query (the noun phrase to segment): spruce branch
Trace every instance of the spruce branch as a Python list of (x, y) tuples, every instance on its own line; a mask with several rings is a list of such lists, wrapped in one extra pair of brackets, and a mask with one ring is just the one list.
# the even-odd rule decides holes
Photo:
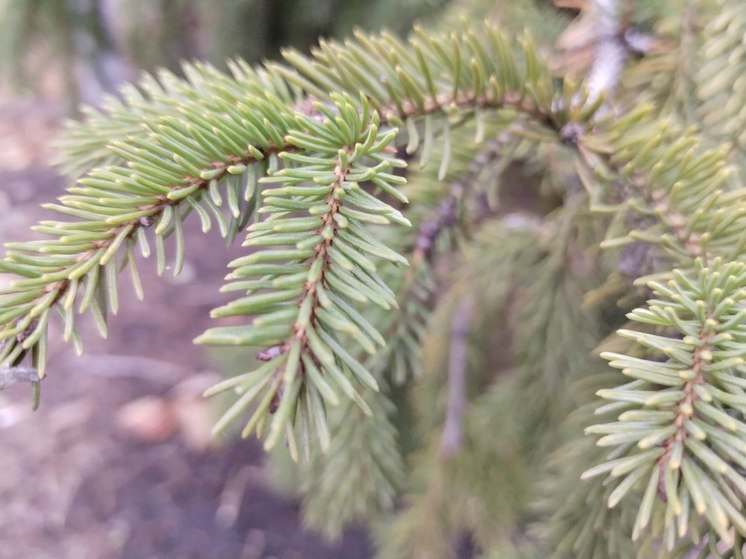
[(746, 10), (742, 2), (731, 0), (697, 6), (699, 23), (702, 27), (698, 55), (692, 60), (693, 76), (691, 89), (697, 101), (692, 102), (695, 122), (701, 123), (702, 135), (716, 145), (728, 146), (728, 162), (733, 163), (741, 184), (744, 178), (743, 168), (746, 160), (743, 156), (746, 139), (742, 132), (746, 121), (741, 109), (744, 102), (744, 91), (740, 77), (746, 67), (746, 58), (742, 51), (740, 41), (746, 31)]
[[(245, 437), (254, 430), (261, 433), (269, 415), (274, 415), (265, 446), (271, 448), (286, 431), (294, 453), (291, 417), (296, 417), (303, 430), (304, 447), (308, 448), (309, 433), (317, 435), (322, 449), (327, 450), (330, 444), (324, 405), (338, 405), (338, 391), (355, 401), (367, 414), (371, 411), (352, 384), (357, 382), (376, 392), (379, 383), (339, 341), (340, 334), (350, 335), (366, 352), (375, 353), (385, 340), (354, 308), (356, 304), (372, 302), (388, 310), (397, 307), (395, 298), (376, 272), (376, 265), (368, 258), (381, 255), (370, 245), (364, 224), (410, 223), (397, 210), (367, 193), (359, 183), (366, 180), (387, 192), (395, 192), (393, 184), (402, 180), (388, 172), (404, 164), (389, 152), (396, 130), (379, 130), (378, 113), (371, 113), (364, 98), (362, 114), (349, 97), (339, 96), (332, 108), (319, 104), (315, 107), (326, 117), (322, 123), (307, 117), (299, 130), (291, 131), (287, 137), (294, 150), (278, 154), (286, 166), (263, 180), (281, 186), (264, 190), (261, 212), (269, 217), (250, 226), (245, 246), (267, 247), (232, 262), (227, 291), (244, 291), (247, 295), (213, 311), (214, 317), (255, 315), (252, 327), (214, 327), (196, 340), (199, 344), (268, 346), (260, 357), (267, 360), (258, 370), (224, 382), (207, 392), (212, 393), (245, 385), (247, 391), (215, 427), (219, 430), (257, 398), (262, 398), (243, 432)], [(391, 251), (387, 257), (398, 264), (407, 262)]]
[[(455, 149), (449, 172), (455, 178), (444, 185), (436, 180), (435, 170), (426, 170), (414, 178), (418, 191), (408, 193), (414, 206), (412, 219), (417, 224), (412, 237), (403, 242), (401, 252), (410, 255), (410, 267), (401, 270), (396, 291), (400, 307), (399, 312), (385, 319), (389, 342), (384, 352), (373, 359), (371, 365), (373, 371), (389, 371), (395, 384), (402, 385), (407, 379), (417, 376), (420, 369), (421, 354), (420, 347), (428, 325), (432, 307), (435, 303), (437, 286), (434, 277), (437, 256), (453, 248), (451, 238), (462, 233), (469, 235), (497, 211), (489, 202), (487, 193), (475, 187), (482, 175), (500, 158), (510, 159), (511, 154), (508, 147), (515, 139), (507, 132), (496, 138), (486, 141), (476, 155), (468, 144), (464, 154)], [(469, 201), (476, 204), (476, 209), (468, 211)]]
[[(59, 153), (57, 164), (66, 175), (74, 179), (83, 177), (93, 169), (124, 164), (131, 159), (119, 151), (112, 143), (142, 136), (150, 132), (149, 124), (164, 117), (179, 118), (190, 112), (186, 105), (197, 102), (203, 110), (208, 107), (211, 113), (224, 113), (224, 100), (236, 101), (244, 99), (247, 93), (253, 96), (263, 97), (268, 93), (290, 106), (295, 100), (295, 94), (283, 82), (261, 68), (254, 68), (241, 59), (228, 62), (229, 73), (225, 73), (206, 63), (192, 62), (182, 64), (183, 78), (166, 69), (161, 69), (152, 74), (145, 72), (137, 83), (123, 86), (118, 97), (109, 96), (104, 99), (101, 108), (83, 107), (84, 121), (68, 121), (62, 138), (56, 143)], [(196, 124), (214, 134), (219, 120), (206, 120)]]
[(339, 540), (345, 528), (358, 522), (381, 518), (395, 509), (399, 492), (407, 479), (404, 459), (401, 452), (396, 423), (397, 408), (391, 400), (391, 387), (382, 378), (380, 395), (367, 391), (362, 395), (370, 405), (373, 413), (369, 416), (365, 415), (358, 406), (351, 402), (347, 402), (332, 410), (330, 416), (331, 447), (327, 453), (311, 452), (311, 459), (308, 464), (301, 467), (303, 495), (304, 522), (306, 526), (319, 531), (332, 540)]
[[(483, 171), (500, 155), (506, 150), (507, 146), (513, 139), (507, 131), (499, 137), (486, 141), (465, 169), (459, 171), (457, 178), (449, 183), (446, 196), (442, 198), (436, 209), (432, 212), (432, 216), (422, 221), (418, 226), (414, 244), (412, 260), (414, 265), (424, 261), (432, 264), (435, 246), (438, 240), (446, 231), (459, 225), (459, 207), (463, 202), (463, 198), (470, 192), (472, 184), (476, 183)], [(494, 213), (493, 209), (483, 204), (478, 215), (468, 220), (470, 226), (478, 225), (480, 221)]]
[[(577, 144), (582, 163), (578, 168), (580, 177), (591, 196), (591, 208), (598, 212), (623, 216), (633, 214), (641, 215), (649, 225), (646, 229), (628, 231), (623, 220), (617, 219), (601, 247), (613, 248), (636, 242), (643, 242), (658, 247), (673, 265), (690, 266), (693, 259), (707, 255), (733, 258), (743, 249), (736, 233), (744, 223), (740, 202), (745, 194), (740, 190), (725, 192), (724, 187), (731, 171), (725, 164), (725, 152), (721, 149), (701, 151), (696, 136), (668, 125), (662, 129), (648, 120), (652, 108), (642, 107), (616, 121), (607, 132), (593, 138), (588, 135), (579, 137)], [(605, 190), (602, 186), (615, 183), (622, 186), (621, 193), (617, 185), (615, 202), (604, 202), (603, 197), (614, 193), (613, 189)], [(638, 278), (639, 283), (644, 283), (646, 278)]]
[(726, 263), (716, 258), (709, 266), (698, 260), (693, 274), (676, 273), (670, 282), (649, 284), (656, 297), (646, 309), (637, 309), (629, 315), (630, 319), (665, 332), (673, 330), (683, 333), (683, 338), (620, 329), (619, 334), (635, 341), (650, 351), (650, 358), (643, 359), (620, 354), (605, 354), (611, 365), (633, 380), (618, 388), (601, 390), (598, 395), (612, 402), (603, 408), (619, 412), (618, 421), (589, 427), (586, 432), (603, 435), (597, 445), (617, 447), (611, 459), (587, 471), (584, 478), (605, 474), (615, 487), (607, 502), (612, 508), (640, 482), (646, 487), (637, 515), (633, 536), (637, 539), (659, 514), (664, 517), (663, 534), (669, 548), (689, 534), (690, 524), (687, 520), (696, 514), (705, 517), (720, 541), (732, 546), (735, 533), (744, 534), (746, 522), (740, 510), (746, 487), (743, 472), (746, 465), (740, 435), (745, 432), (741, 352), (742, 336), (738, 327), (746, 313), (743, 308), (746, 274), (743, 263)]
[[(501, 138), (493, 142), (493, 127), (560, 149), (572, 159), (588, 196), (568, 186), (560, 194), (562, 207), (543, 221), (560, 239), (542, 239), (533, 228), (524, 237), (505, 228), (495, 261), (479, 256), (468, 270), (495, 264), (497, 283), (473, 311), (501, 308), (516, 279), (509, 257), (533, 271), (520, 303), (538, 317), (524, 316), (513, 358), (535, 402), (550, 402), (549, 386), (562, 386), (588, 357), (567, 354), (566, 346), (577, 344), (581, 289), (568, 286), (571, 246), (574, 224), (589, 205), (600, 221), (610, 216), (607, 249), (645, 241), (660, 252), (655, 276), (642, 278), (661, 298), (631, 315), (640, 327), (619, 331), (653, 352), (649, 359), (618, 353), (611, 362), (638, 380), (601, 393), (625, 411), (617, 422), (594, 427), (620, 453), (591, 473), (609, 473), (612, 504), (648, 480), (638, 513), (637, 531), (660, 525), (670, 547), (683, 535), (688, 511), (696, 511), (717, 545), (733, 543), (746, 524), (739, 510), (743, 495), (740, 360), (740, 268), (734, 263), (744, 255), (745, 191), (728, 188), (724, 150), (702, 151), (695, 133), (659, 123), (652, 108), (633, 110), (617, 120), (598, 118), (601, 102), (569, 83), (553, 81), (528, 38), (515, 50), (503, 35), (490, 28), (434, 36), (419, 30), (408, 40), (361, 34), (344, 43), (324, 42), (309, 56), (286, 51), (286, 63), (252, 69), (237, 63), (231, 77), (198, 65), (186, 67), (187, 81), (165, 74), (144, 80), (127, 101), (74, 132), (67, 154), (71, 172), (82, 177), (52, 209), (72, 220), (43, 222), (35, 229), (53, 239), (11, 244), (0, 269), (22, 277), (0, 293), (0, 363), (20, 368), (27, 353), (41, 378), (45, 374), (48, 327), (53, 309), (61, 313), (65, 338), (77, 342), (75, 310), (90, 311), (105, 335), (108, 313), (118, 312), (118, 271), (128, 266), (138, 293), (135, 248), (148, 255), (153, 237), (159, 272), (166, 268), (164, 237), (175, 235), (174, 271), (179, 272), (185, 253), (182, 220), (194, 212), (206, 231), (215, 223), (229, 240), (248, 229), (245, 246), (258, 249), (234, 261), (225, 289), (240, 295), (212, 315), (245, 319), (241, 326), (211, 328), (198, 341), (223, 345), (248, 345), (258, 349), (259, 366), (208, 391), (234, 390), (239, 398), (215, 427), (219, 430), (252, 407), (244, 433), (266, 433), (268, 448), (285, 436), (293, 456), (310, 452), (314, 438), (322, 449), (333, 448), (327, 409), (343, 402), (352, 419), (381, 403), (374, 394), (388, 367), (404, 379), (413, 366), (431, 310), (433, 247), (451, 233), (477, 224), (481, 217), (461, 210), (469, 172), (482, 173), (477, 144), (488, 137), (485, 166), (504, 154)], [(416, 265), (410, 276), (395, 267), (408, 262), (377, 227), (410, 222), (394, 205), (406, 202), (397, 143), (411, 156), (417, 155), (442, 185), (431, 213), (403, 243)], [(473, 125), (475, 140), (465, 174), (447, 183), (463, 124)], [(448, 502), (437, 486), (452, 479), (465, 484), (470, 463), (444, 467), (434, 475), (433, 503)], [(523, 433), (549, 421), (543, 410), (520, 417)], [(391, 354), (380, 350), (387, 341), (382, 333), (396, 332)], [(411, 309), (400, 315), (399, 301), (413, 292)], [(470, 525), (488, 541), (483, 525), (471, 518)], [(366, 494), (387, 486), (385, 474)], [(469, 382), (485, 382), (485, 375), (469, 375)], [(442, 525), (463, 527), (454, 516)], [(382, 308), (378, 315), (368, 311), (369, 302)], [(427, 501), (417, 514), (432, 512)]]
[[(77, 298), (80, 312), (89, 309), (93, 312), (102, 335), (106, 335), (106, 309), (117, 314), (118, 304), (116, 277), (121, 262), (129, 264), (137, 295), (142, 297), (134, 256), (136, 241), (145, 257), (151, 253), (143, 230), (155, 225), (159, 274), (166, 269), (163, 237), (174, 232), (177, 241), (174, 268), (175, 275), (181, 271), (184, 255), (182, 220), (193, 209), (199, 213), (206, 230), (211, 222), (203, 205), (213, 209), (224, 236), (233, 236), (251, 215), (256, 189), (248, 166), (266, 155), (258, 150), (253, 154), (215, 165), (209, 170), (178, 178), (157, 157), (159, 150), (165, 158), (169, 153), (165, 146), (151, 147), (149, 154), (144, 148), (130, 147), (130, 154), (153, 174), (139, 177), (128, 168), (118, 167), (96, 170), (80, 181), (81, 186), (70, 189), (70, 194), (61, 198), (61, 205), (50, 204), (45, 207), (79, 219), (73, 222), (46, 221), (35, 227), (37, 231), (57, 237), (50, 240), (5, 244), (9, 249), (0, 270), (26, 276), (2, 291), (3, 305), (1, 339), (6, 341), (0, 356), (3, 361), (15, 362), (31, 349), (34, 364), (43, 379), (47, 361), (38, 354), (45, 353), (47, 326), (51, 309), (58, 304), (64, 321), (64, 338), (68, 340), (77, 338), (74, 325), (74, 306)], [(227, 185), (231, 214), (230, 226), (215, 207), (216, 193), (208, 200), (203, 196), (208, 187), (216, 192), (219, 184)], [(126, 256), (118, 257), (121, 247), (126, 248)]]
[(683, 114), (685, 124), (694, 122), (694, 102), (692, 98), (693, 82), (692, 61), (696, 55), (697, 41), (695, 30), (697, 23), (697, 11), (701, 8), (696, 0), (690, 0), (684, 12), (680, 26), (680, 45), (675, 54), (676, 60), (668, 98), (666, 99), (665, 106), (670, 107), (678, 103), (682, 108), (678, 111)]
[[(417, 240), (422, 237), (424, 223), (432, 216), (444, 216), (441, 208), (464, 204), (464, 196), (477, 196), (476, 192), (470, 192), (472, 184), (502, 150), (503, 143), (489, 140), (475, 158), (467, 148), (463, 159), (456, 150), (448, 174), (457, 177), (446, 189), (447, 195), (438, 199), (434, 210), (417, 211), (415, 206), (428, 206), (427, 201), (438, 188), (424, 188), (421, 178), (435, 179), (433, 170), (427, 170), (413, 178), (418, 184), (418, 192), (406, 191), (416, 212), (425, 216), (411, 237), (401, 242), (402, 249), (414, 254), (410, 268), (391, 268), (392, 286), (399, 282), (400, 286), (395, 290), (400, 307), (397, 314), (386, 313), (379, 318), (366, 313), (372, 321), (388, 331), (386, 349), (364, 362), (375, 377), (383, 381), (383, 394), (364, 396), (373, 408), (373, 417), (366, 417), (357, 406), (347, 404), (331, 411), (330, 426), (332, 447), (328, 453), (312, 453), (311, 463), (303, 478), (310, 482), (304, 485), (304, 517), (308, 525), (335, 539), (339, 537), (342, 528), (360, 518), (377, 518), (382, 511), (390, 511), (394, 503), (393, 497), (403, 484), (403, 458), (396, 439), (390, 436), (395, 427), (391, 424), (393, 411), (387, 397), (392, 388), (389, 383), (392, 379), (398, 390), (406, 389), (405, 383), (420, 366), (420, 346), (426, 330), (436, 286), (432, 283), (432, 261), (435, 257), (434, 245), (427, 252), (427, 259), (420, 252)], [(458, 210), (439, 231), (438, 235), (456, 227), (468, 225), (469, 220)]]
[[(598, 338), (598, 324), (593, 314), (580, 310), (584, 285), (592, 278), (584, 271), (566, 268), (565, 262), (582, 221), (575, 212), (584, 206), (578, 203), (574, 211), (562, 210), (542, 221), (511, 213), (511, 220), (487, 221), (464, 247), (465, 262), (457, 264), (448, 300), (452, 304), (439, 304), (424, 342), (424, 374), (413, 387), (419, 436), (428, 443), (426, 449), (412, 456), (413, 480), (405, 486), (408, 504), (386, 532), (387, 540), (382, 543), (381, 557), (410, 557), (416, 549), (437, 556), (444, 551), (441, 543), (467, 533), (481, 549), (502, 549), (502, 544), (523, 537), (521, 499), (534, 493), (531, 487), (545, 448), (554, 441), (558, 422), (568, 410), (558, 399), (560, 385), (585, 374), (586, 356)], [(473, 305), (470, 324), (467, 405), (462, 424), (464, 435), (462, 449), (447, 460), (432, 460), (437, 456), (447, 412), (449, 330), (454, 321), (453, 309), (464, 294), (478, 294), (478, 305)], [(505, 317), (511, 316), (512, 305), (522, 303), (531, 319), (518, 322), (527, 329), (514, 333)], [(500, 369), (514, 350), (512, 343), (520, 343), (521, 356), (513, 361), (517, 370)], [(547, 305), (557, 304), (558, 312), (547, 312)], [(499, 424), (499, 436), (483, 436), (494, 431)], [(565, 248), (567, 252), (551, 250), (556, 244)], [(496, 316), (501, 325), (497, 334), (494, 328)], [(549, 375), (557, 375), (552, 385)], [(577, 478), (567, 484), (577, 485)]]
[[(225, 114), (235, 115), (231, 105), (242, 106), (247, 95), (263, 99), (268, 96), (300, 113), (312, 115), (314, 101), (329, 102), (331, 94), (338, 91), (363, 92), (385, 121), (390, 117), (396, 120), (446, 113), (455, 109), (516, 107), (546, 120), (550, 112), (541, 107), (549, 105), (553, 92), (548, 73), (539, 63), (530, 38), (524, 37), (525, 68), (521, 67), (507, 39), (495, 28), (489, 26), (477, 32), (431, 36), (420, 29), (406, 44), (388, 33), (377, 36), (356, 33), (356, 39), (343, 44), (323, 41), (310, 58), (293, 50), (283, 52), (289, 66), (273, 63), (254, 68), (239, 59), (229, 63), (230, 75), (226, 75), (205, 63), (183, 64), (184, 79), (164, 69), (153, 75), (145, 74), (137, 85), (124, 87), (121, 100), (108, 98), (103, 111), (87, 108), (88, 121), (81, 123), (70, 123), (67, 134), (60, 143), (62, 168), (76, 178), (101, 165), (126, 163), (130, 158), (113, 149), (112, 140), (124, 141), (142, 135), (152, 120), (187, 117), (198, 106), (209, 136), (222, 128), (211, 123), (223, 121)], [(465, 49), (451, 50), (453, 44), (465, 44)], [(489, 55), (494, 50), (498, 60)]]
[[(546, 549), (547, 555), (553, 559), (641, 559), (645, 555), (638, 554), (637, 547), (645, 547), (631, 540), (632, 527), (639, 500), (634, 499), (634, 494), (614, 508), (606, 506), (609, 496), (613, 489), (598, 478), (577, 483), (584, 467), (603, 458), (602, 449), (595, 446), (594, 441), (588, 438), (573, 436), (569, 440), (550, 453), (543, 466), (541, 479), (537, 493), (536, 506), (546, 518), (531, 529), (539, 541), (546, 543), (539, 548)], [(594, 417), (592, 406), (586, 405), (569, 416), (565, 424), (574, 433), (598, 420), (598, 416)], [(588, 376), (585, 382), (574, 388), (581, 390), (600, 385), (605, 387), (614, 386), (617, 380), (607, 373)], [(656, 552), (656, 557), (666, 557), (664, 548)]]
[[(306, 115), (288, 104), (288, 98), (298, 87), (310, 92), (342, 90), (360, 91), (387, 111), (383, 123), (441, 113), (442, 131), (450, 127), (443, 113), (454, 109), (472, 112), (490, 108), (519, 110), (544, 121), (552, 121), (551, 104), (552, 85), (527, 39), (524, 50), (525, 69), (519, 68), (505, 38), (489, 27), (481, 38), (470, 32), (462, 36), (466, 49), (449, 49), (460, 41), (452, 34), (435, 40), (421, 34), (407, 45), (386, 35), (374, 39), (359, 35), (357, 45), (324, 43), (311, 60), (289, 52), (288, 59), (297, 69), (274, 65), (255, 72), (246, 72), (246, 89), (224, 77), (203, 97), (179, 82), (168, 91), (183, 91), (182, 103), (170, 103), (163, 114), (155, 118), (150, 111), (158, 111), (157, 94), (155, 107), (145, 102), (136, 135), (109, 142), (108, 148), (123, 164), (92, 170), (54, 209), (80, 222), (44, 222), (36, 229), (57, 239), (10, 245), (10, 252), (0, 266), (4, 271), (27, 276), (4, 292), (1, 339), (9, 339), (34, 322), (38, 326), (23, 343), (7, 344), (2, 359), (16, 361), (31, 349), (35, 366), (44, 374), (44, 335), (52, 307), (63, 310), (67, 340), (75, 338), (72, 306), (79, 297), (82, 310), (91, 309), (103, 334), (106, 330), (106, 305), (114, 314), (117, 309), (116, 261), (120, 247), (127, 246), (126, 260), (136, 277), (131, 247), (136, 237), (145, 248), (143, 229), (156, 220), (156, 253), (161, 271), (165, 268), (163, 236), (173, 231), (177, 237), (176, 272), (183, 261), (181, 221), (191, 211), (198, 213), (205, 229), (211, 225), (211, 213), (226, 237), (232, 237), (249, 220), (255, 202), (255, 165), (288, 148), (285, 137)], [(227, 200), (233, 219), (227, 225), (219, 209), (221, 183), (230, 183)], [(383, 83), (376, 84), (355, 69), (354, 63), (377, 66)], [(235, 174), (247, 180), (243, 190), (230, 178)], [(497, 51), (499, 62), (487, 56), (487, 47)], [(439, 172), (444, 173), (450, 158), (445, 156)], [(120, 123), (124, 110), (114, 115), (113, 123)], [(432, 130), (425, 133), (426, 143), (432, 144)], [(249, 202), (241, 209), (240, 199)]]
[[(445, 184), (437, 181), (437, 169), (429, 168), (408, 174), (411, 183), (404, 188), (412, 207), (410, 217), (416, 225), (442, 216), (441, 208), (449, 207), (454, 216), (439, 231), (426, 258), (418, 252), (417, 241), (423, 230), (420, 226), (413, 228), (405, 238), (398, 234), (393, 240), (405, 254), (412, 254), (410, 268), (390, 268), (391, 285), (400, 285), (395, 290), (400, 307), (398, 313), (383, 313), (377, 316), (367, 309), (366, 316), (382, 331), (386, 331), (387, 348), (364, 362), (377, 379), (382, 379), (382, 395), (363, 395), (371, 406), (379, 406), (394, 394), (412, 386), (412, 374), (422, 368), (420, 347), (426, 335), (438, 287), (433, 282), (435, 260), (447, 253), (452, 244), (443, 239), (463, 230), (466, 235), (461, 244), (467, 247), (474, 236), (491, 236), (476, 225), (490, 225), (482, 202), (497, 180), (498, 175), (516, 153), (510, 146), (515, 142), (509, 134), (500, 134), (499, 138), (487, 140), (475, 156), (473, 147), (457, 138), (469, 138), (472, 131), (467, 129), (456, 132), (452, 161), (447, 175), (454, 178)], [(403, 487), (404, 478), (391, 476), (392, 464), (404, 463), (398, 444), (388, 436), (391, 418), (374, 408), (372, 417), (365, 417), (356, 406), (346, 405), (329, 410), (332, 447), (327, 454), (312, 453), (310, 469), (302, 477), (310, 482), (304, 486), (304, 513), (309, 525), (332, 537), (337, 537), (342, 527), (365, 513), (368, 518), (377, 518), (381, 511), (390, 510), (392, 490)], [(537, 231), (536, 221), (512, 215), (510, 229), (511, 243), (525, 235), (524, 230)], [(490, 246), (484, 250), (507, 262), (528, 258), (522, 242), (516, 254), (504, 254)], [(483, 286), (476, 289), (481, 293), (487, 286), (494, 287), (494, 281), (486, 277)], [(340, 472), (347, 472), (346, 478), (352, 481), (339, 486)], [(493, 268), (486, 264), (484, 272), (487, 277)], [(370, 441), (361, 446), (349, 441)], [(437, 150), (432, 156), (437, 160), (440, 154)], [(354, 482), (360, 477), (368, 482)], [(487, 130), (486, 137), (490, 137), (493, 131)], [(469, 405), (464, 401), (464, 414)], [(458, 430), (463, 429), (460, 418)]]

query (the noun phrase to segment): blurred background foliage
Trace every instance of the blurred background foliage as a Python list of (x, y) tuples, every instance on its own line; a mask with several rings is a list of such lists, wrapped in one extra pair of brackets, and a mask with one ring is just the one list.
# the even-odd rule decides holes
[(400, 34), (407, 33), (414, 21), (431, 22), (449, 4), (458, 3), (448, 0), (0, 0), (0, 77), (17, 90), (48, 96), (67, 98), (69, 109), (74, 110), (80, 101), (97, 104), (103, 92), (113, 91), (119, 83), (133, 80), (139, 71), (166, 67), (179, 72), (180, 61), (202, 59), (223, 68), (228, 58), (239, 57), (253, 63), (268, 58), (277, 58), (282, 47), (293, 47), (306, 50), (321, 37), (345, 37), (357, 26), (373, 30), (385, 28)]
[[(399, 35), (406, 35), (415, 24), (438, 29), (460, 28), (472, 21), (491, 20), (516, 33), (527, 27), (540, 39), (540, 45), (553, 45), (585, 2), (578, 0), (536, 0), (514, 1), (492, 0), (0, 0), (0, 84), (17, 92), (50, 98), (65, 99), (71, 113), (82, 102), (98, 106), (103, 93), (116, 91), (118, 85), (133, 81), (141, 71), (152, 71), (163, 66), (179, 73), (181, 61), (200, 59), (224, 69), (229, 59), (239, 57), (251, 63), (278, 57), (283, 46), (307, 50), (323, 38), (345, 38), (356, 28), (371, 30), (385, 29)], [(675, 6), (660, 0), (629, 2), (630, 24), (642, 30), (652, 27), (652, 22), (677, 20), (671, 15), (684, 9), (686, 2)]]

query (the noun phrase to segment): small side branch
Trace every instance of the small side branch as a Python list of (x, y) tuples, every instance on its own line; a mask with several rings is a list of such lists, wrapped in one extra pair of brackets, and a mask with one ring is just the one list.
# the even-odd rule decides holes
[(40, 378), (37, 369), (25, 367), (4, 367), (0, 369), (0, 390), (3, 390), (8, 387), (20, 382), (29, 383), (40, 383)]
[[(485, 147), (474, 158), (462, 176), (450, 184), (447, 195), (438, 206), (431, 218), (423, 221), (420, 225), (417, 232), (414, 249), (414, 261), (431, 260), (433, 249), (438, 238), (444, 230), (454, 227), (458, 221), (459, 205), (465, 193), (484, 170), (513, 138), (509, 132), (504, 134), (486, 143)], [(477, 220), (486, 217), (493, 212), (490, 208), (485, 207), (476, 218)]]
[(38, 409), (40, 398), (40, 377), (39, 372), (36, 368), (22, 367), (2, 367), (0, 370), (0, 391), (10, 386), (20, 382), (32, 384), (32, 410)]
[(619, 81), (627, 54), (627, 49), (622, 36), (619, 9), (615, 0), (595, 0), (594, 6), (598, 12), (596, 19), (596, 23), (598, 27), (598, 38), (594, 60), (588, 80), (589, 98), (595, 99), (604, 94), (608, 95), (612, 93)]
[(446, 459), (459, 451), (463, 443), (463, 416), (466, 406), (466, 379), (468, 363), (468, 338), (472, 309), (470, 298), (466, 295), (461, 298), (454, 314), (451, 326), (451, 342), (449, 356), (448, 385), (448, 394), (445, 425), (440, 442), (440, 456)]

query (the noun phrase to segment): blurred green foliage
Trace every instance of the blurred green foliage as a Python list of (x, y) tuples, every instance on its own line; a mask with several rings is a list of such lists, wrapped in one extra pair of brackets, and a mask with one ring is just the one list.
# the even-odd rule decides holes
[(138, 71), (166, 67), (178, 72), (181, 60), (202, 59), (223, 68), (227, 59), (238, 57), (253, 62), (276, 57), (283, 46), (306, 50), (320, 38), (348, 36), (355, 26), (375, 30), (385, 27), (398, 34), (406, 33), (415, 21), (427, 22), (439, 14), (450, 0), (0, 0), (0, 79), (21, 90), (65, 96), (72, 110), (81, 100), (96, 103), (102, 91), (112, 91), (120, 82), (133, 80)]

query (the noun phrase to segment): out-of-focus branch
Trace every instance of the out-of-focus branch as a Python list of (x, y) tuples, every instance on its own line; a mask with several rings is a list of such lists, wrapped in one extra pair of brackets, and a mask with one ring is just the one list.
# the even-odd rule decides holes
[[(505, 147), (512, 140), (512, 135), (507, 132), (487, 142), (484, 148), (473, 159), (464, 173), (450, 184), (448, 194), (437, 207), (432, 218), (423, 221), (418, 228), (414, 250), (414, 261), (430, 260), (435, 243), (442, 231), (454, 226), (458, 221), (459, 204), (464, 194), (485, 168)], [(490, 209), (485, 207), (480, 215), (475, 216), (477, 220), (486, 217), (492, 213)]]
[(453, 317), (451, 325), (451, 342), (449, 356), (448, 383), (448, 394), (445, 425), (440, 442), (440, 455), (444, 458), (451, 456), (459, 450), (463, 443), (463, 416), (466, 405), (466, 379), (468, 364), (468, 338), (471, 315), (471, 301), (469, 295), (464, 295), (459, 302)]
[(594, 60), (588, 79), (588, 92), (591, 99), (595, 99), (601, 95), (607, 95), (614, 90), (620, 78), (627, 54), (627, 49), (621, 33), (621, 20), (617, 0), (593, 0), (596, 13), (596, 19), (598, 38)]

